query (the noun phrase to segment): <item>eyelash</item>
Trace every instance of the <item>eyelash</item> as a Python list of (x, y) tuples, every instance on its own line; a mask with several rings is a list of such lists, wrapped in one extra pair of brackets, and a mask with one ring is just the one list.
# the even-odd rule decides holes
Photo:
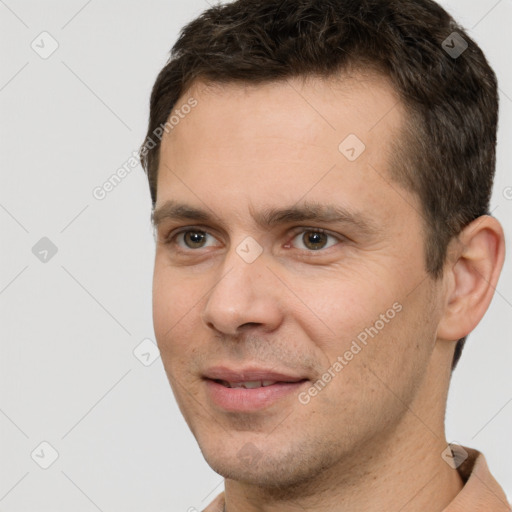
[[(178, 247), (178, 251), (183, 253), (200, 251), (203, 247), (195, 249), (190, 248), (184, 249), (177, 245), (176, 239), (181, 235), (190, 232), (196, 232), (208, 235), (214, 237), (203, 228), (202, 227), (188, 226), (176, 232), (172, 232), (164, 238), (164, 245), (174, 245)], [(313, 227), (299, 227), (294, 230), (292, 237), (287, 245), (293, 241), (297, 236), (297, 235), (309, 232), (314, 233), (322, 233), (330, 237), (338, 240), (338, 242), (342, 242), (347, 239), (341, 235), (332, 233), (321, 228)], [(304, 251), (310, 253), (318, 253), (326, 251), (338, 244), (334, 244), (330, 246), (316, 250), (304, 249), (299, 249), (300, 251)]]

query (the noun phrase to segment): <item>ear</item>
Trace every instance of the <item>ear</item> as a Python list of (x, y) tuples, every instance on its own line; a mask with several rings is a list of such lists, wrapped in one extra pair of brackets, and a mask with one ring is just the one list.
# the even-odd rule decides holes
[(476, 326), (482, 318), (488, 308), (493, 296), (503, 264), (505, 255), (505, 244), (502, 226), (495, 218), (486, 215), (477, 218), (464, 229), (457, 238), (450, 242), (443, 276), (445, 301), (444, 313), (439, 323), (437, 335), (439, 339), (450, 340), (457, 340), (469, 334)]

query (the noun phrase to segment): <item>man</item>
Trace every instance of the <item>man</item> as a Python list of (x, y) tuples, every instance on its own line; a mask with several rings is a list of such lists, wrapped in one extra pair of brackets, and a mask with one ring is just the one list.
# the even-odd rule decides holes
[(274, 511), (508, 511), (507, 499), (478, 451), (447, 443), (443, 427), (449, 381), (467, 336), (476, 326), (489, 306), (505, 256), (502, 226), (488, 212), (495, 162), (497, 111), (497, 80), (480, 49), (440, 6), (429, 0), (242, 0), (210, 9), (185, 27), (152, 91), (149, 127), (141, 152), (152, 195), (157, 242), (154, 278), (154, 325), (161, 356), (177, 402), (209, 465), (225, 478), (225, 489), (206, 510), (231, 512)]

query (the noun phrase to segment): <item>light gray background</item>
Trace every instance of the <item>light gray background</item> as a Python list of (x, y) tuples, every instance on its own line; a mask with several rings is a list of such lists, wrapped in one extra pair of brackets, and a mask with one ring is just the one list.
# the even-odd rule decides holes
[[(96, 0), (40, 1), (0, 0), (0, 33), (3, 63), (0, 69), (1, 147), (0, 225), (2, 242), (0, 273), (1, 348), (0, 371), (0, 511), (187, 511), (191, 506), (201, 510), (222, 488), (222, 478), (208, 468), (174, 401), (159, 358), (146, 367), (132, 352), (145, 339), (154, 340), (151, 315), (151, 286), (154, 246), (150, 222), (150, 199), (145, 177), (139, 165), (103, 200), (94, 199), (92, 190), (106, 181), (138, 149), (146, 130), (150, 89), (181, 27), (208, 6), (205, 0), (104, 1)], [(491, 308), (469, 340), (452, 382), (447, 417), (447, 439), (483, 450), (495, 477), (512, 497), (512, 398), (511, 369), (512, 264), (509, 256)], [(469, 31), (484, 50), (499, 77), (501, 104), (497, 174), (492, 204), (495, 216), (504, 224), (508, 241), (512, 235), (512, 177), (509, 169), (512, 158), (512, 74), (510, 69), (512, 0), (453, 0), (441, 2)], [(44, 236), (55, 244), (59, 252), (45, 263), (36, 258), (31, 249)], [(48, 51), (51, 40), (39, 38), (42, 31), (48, 31), (60, 47), (45, 60), (30, 47), (33, 40)], [(51, 462), (52, 450), (39, 444), (46, 440), (60, 455), (46, 471), (38, 465)]]

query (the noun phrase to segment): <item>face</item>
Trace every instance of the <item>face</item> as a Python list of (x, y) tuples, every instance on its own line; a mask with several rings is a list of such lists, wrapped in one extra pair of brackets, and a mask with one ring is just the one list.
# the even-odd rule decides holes
[(196, 84), (178, 102), (177, 108), (192, 96), (198, 103), (162, 140), (155, 212), (157, 243), (153, 290), (154, 327), (165, 370), (181, 410), (209, 465), (223, 476), (263, 485), (286, 485), (303, 481), (330, 467), (355, 466), (365, 447), (378, 445), (404, 419), (404, 405), (414, 404), (435, 344), (439, 316), (437, 285), (425, 274), (423, 225), (418, 199), (391, 179), (392, 149), (405, 114), (391, 87), (380, 78), (356, 76), (335, 82), (316, 79), (253, 86), (233, 85), (212, 87)]

